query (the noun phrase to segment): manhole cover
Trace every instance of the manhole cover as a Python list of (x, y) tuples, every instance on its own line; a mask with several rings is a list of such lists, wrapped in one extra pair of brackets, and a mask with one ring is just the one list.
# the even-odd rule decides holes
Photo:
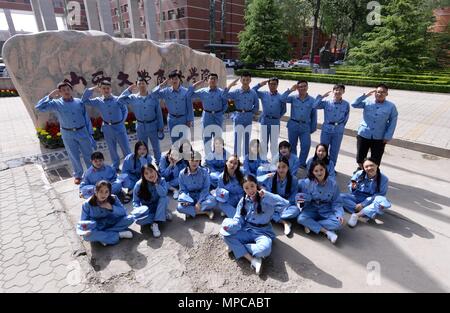
[(72, 175), (71, 174), (67, 166), (62, 166), (64, 167), (60, 167), (52, 169), (47, 170), (46, 173), (48, 179), (50, 183), (53, 183), (71, 178)]

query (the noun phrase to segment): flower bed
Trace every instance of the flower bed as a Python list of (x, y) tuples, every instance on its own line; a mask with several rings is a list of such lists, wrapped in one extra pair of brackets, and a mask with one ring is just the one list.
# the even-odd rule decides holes
[[(44, 128), (36, 128), (37, 134), (40, 141), (46, 148), (51, 149), (55, 149), (65, 147), (61, 135), (60, 128), (60, 124), (57, 122), (47, 122)], [(104, 136), (102, 132), (101, 133), (101, 128), (103, 121), (101, 117), (91, 118), (91, 122), (93, 127), (93, 136), (95, 140), (101, 140)], [(125, 123), (126, 128), (128, 133), (134, 133), (136, 130), (136, 119), (134, 113), (130, 112)]]
[(16, 97), (20, 95), (18, 93), (17, 90), (13, 89), (3, 89), (1, 90), (0, 91), (0, 97)]

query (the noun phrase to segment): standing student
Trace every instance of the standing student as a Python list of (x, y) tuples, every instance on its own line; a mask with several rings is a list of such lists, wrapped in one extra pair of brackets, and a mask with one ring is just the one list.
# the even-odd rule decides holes
[(243, 173), (241, 171), (239, 158), (235, 155), (229, 156), (225, 167), (223, 171), (220, 175), (218, 181), (218, 185), (215, 192), (218, 208), (222, 211), (222, 216), (226, 216), (230, 218), (234, 217), (236, 210), (236, 208), (240, 200), (244, 195), (243, 185), (244, 177)]
[[(118, 99), (119, 103), (130, 106), (136, 117), (136, 131), (138, 140), (144, 142), (149, 148), (149, 141), (153, 150), (155, 160), (157, 164), (161, 157), (161, 151), (160, 147), (159, 134), (163, 134), (164, 126), (163, 117), (159, 99), (152, 94), (148, 92), (148, 83), (146, 79), (142, 77), (139, 77), (136, 83), (127, 88)], [(136, 90), (137, 88), (139, 92), (135, 94), (131, 93)]]
[(169, 201), (167, 196), (168, 190), (168, 186), (163, 177), (162, 178), (153, 164), (147, 164), (142, 167), (141, 173), (142, 179), (137, 182), (133, 192), (133, 207), (137, 208), (145, 206), (144, 210), (148, 210), (146, 217), (135, 222), (139, 225), (151, 225), (151, 229), (154, 237), (157, 238), (161, 236), (161, 233), (159, 229), (158, 223), (165, 223), (168, 215), (168, 207)]
[(201, 214), (208, 215), (209, 219), (213, 219), (214, 215), (213, 208), (215, 204), (213, 196), (209, 194), (210, 186), (210, 178), (207, 170), (201, 167), (201, 155), (197, 152), (193, 152), (189, 161), (189, 165), (179, 174), (179, 190), (180, 194), (178, 198), (178, 203), (177, 210), (181, 213), (185, 214), (186, 218), (189, 216), (194, 217)]
[[(202, 137), (203, 139), (205, 156), (211, 151), (211, 141), (214, 133), (214, 138), (222, 137), (223, 130), (224, 114), (228, 107), (227, 99), (224, 98), (224, 90), (218, 87), (219, 76), (215, 73), (210, 73), (207, 78), (208, 87), (197, 90), (193, 92), (192, 100), (197, 98), (202, 101), (203, 109), (202, 119), (203, 133)], [(204, 81), (200, 81), (193, 85), (194, 89), (205, 82)]]
[(314, 157), (310, 158), (307, 162), (306, 170), (308, 174), (311, 167), (311, 166), (314, 162), (318, 160), (322, 161), (326, 164), (328, 173), (329, 173), (329, 177), (334, 178), (336, 177), (335, 173), (334, 164), (332, 160), (331, 162), (328, 152), (328, 146), (327, 146), (323, 144), (318, 144), (315, 149), (315, 152)]
[[(268, 80), (262, 82), (253, 87), (261, 101), (262, 107), (262, 114), (260, 118), (261, 128), (261, 142), (265, 143), (265, 146), (270, 147), (271, 155), (273, 159), (277, 153), (278, 140), (280, 133), (280, 121), (282, 117), (286, 112), (286, 104), (278, 90), (279, 80), (277, 77), (273, 77)], [(260, 91), (260, 88), (266, 85), (267, 83), (269, 87), (269, 91)]]
[[(306, 163), (311, 145), (311, 134), (317, 130), (317, 111), (314, 107), (315, 99), (308, 94), (308, 82), (304, 80), (300, 80), (290, 89), (285, 92), (282, 97), (283, 101), (291, 104), (290, 118), (287, 124), (288, 134), (288, 139), (292, 146), (292, 152), (297, 155), (297, 144), (300, 140), (300, 152), (299, 157), (300, 167), (306, 167)], [(295, 91), (298, 90), (298, 95), (289, 96), (290, 93)]]
[(347, 224), (352, 227), (356, 226), (359, 217), (368, 217), (369, 219), (373, 219), (378, 215), (382, 215), (386, 209), (390, 208), (391, 204), (386, 197), (389, 182), (388, 177), (381, 173), (378, 162), (375, 158), (368, 158), (363, 161), (363, 169), (355, 173), (352, 177), (348, 187), (350, 193), (342, 193), (341, 196), (346, 210), (352, 214)]
[(307, 179), (303, 180), (299, 183), (299, 192), (304, 193), (309, 201), (305, 201), (304, 207), (297, 220), (299, 224), (304, 225), (306, 234), (312, 231), (317, 234), (321, 233), (325, 234), (330, 241), (334, 244), (338, 238), (336, 231), (340, 229), (344, 222), (344, 217), (343, 205), (338, 186), (335, 180), (329, 178), (326, 164), (322, 161), (315, 161), (311, 166)]
[[(351, 107), (363, 109), (363, 119), (358, 130), (357, 143), (357, 155), (356, 157), (359, 168), (357, 170), (362, 169), (362, 163), (367, 155), (370, 148), (372, 158), (376, 160), (377, 164), (381, 164), (381, 160), (384, 153), (385, 145), (392, 140), (397, 123), (398, 113), (395, 104), (386, 100), (388, 93), (388, 87), (384, 84), (378, 84), (375, 90), (361, 96), (353, 102)], [(375, 93), (375, 100), (370, 98)]]
[(268, 165), (269, 163), (266, 158), (263, 159), (261, 155), (261, 148), (259, 139), (252, 139), (250, 142), (249, 152), (245, 157), (243, 166), (244, 174), (246, 175), (250, 175), (250, 174), (256, 177), (258, 172), (258, 168), (262, 167), (260, 166)]
[(84, 241), (99, 242), (104, 245), (113, 245), (118, 243), (121, 238), (132, 238), (134, 234), (127, 228), (134, 223), (134, 216), (128, 215), (126, 210), (117, 197), (112, 194), (111, 184), (106, 181), (98, 181), (95, 186), (95, 192), (93, 196), (82, 205), (81, 219), (77, 226), (77, 233), (83, 236)]
[[(251, 133), (253, 117), (259, 110), (259, 101), (257, 93), (250, 88), (251, 78), (251, 74), (248, 72), (243, 72), (241, 77), (230, 83), (224, 91), (224, 97), (234, 100), (236, 110), (233, 114), (234, 132), (234, 153), (240, 157), (248, 154), (249, 144)], [(235, 86), (240, 79), (242, 87), (232, 91), (229, 90)]]
[(281, 157), (277, 163), (277, 169), (275, 173), (270, 173), (257, 178), (260, 181), (263, 188), (274, 194), (280, 195), (285, 200), (289, 201), (289, 205), (285, 207), (281, 207), (281, 210), (276, 210), (272, 218), (273, 222), (284, 224), (284, 232), (286, 236), (290, 234), (292, 229), (292, 223), (288, 220), (297, 218), (300, 212), (297, 207), (295, 198), (298, 191), (298, 179), (290, 173), (289, 166), (289, 160), (285, 157)]
[[(124, 183), (124, 179), (118, 178), (116, 171), (112, 166), (104, 164), (104, 155), (100, 152), (94, 152), (91, 156), (91, 160), (92, 166), (87, 170), (83, 176), (82, 181), (79, 188), (80, 192), (80, 197), (89, 198), (94, 192), (96, 184), (100, 181), (108, 181), (111, 185), (111, 191), (114, 195), (123, 196), (122, 188)], [(130, 197), (126, 194), (124, 197), (124, 202), (127, 203), (130, 201)]]
[(62, 82), (57, 85), (57, 89), (52, 91), (49, 95), (40, 100), (36, 106), (36, 110), (43, 112), (53, 111), (57, 114), (61, 129), (61, 136), (63, 141), (73, 168), (74, 184), (80, 185), (83, 173), (83, 169), (80, 158), (80, 152), (85, 162), (86, 170), (90, 165), (90, 156), (93, 152), (93, 148), (96, 144), (92, 136), (93, 131), (91, 123), (84, 105), (80, 99), (72, 97), (73, 89), (71, 84), (67, 82)]
[(228, 247), (233, 253), (236, 259), (244, 258), (248, 260), (258, 275), (261, 273), (262, 259), (269, 256), (271, 252), (272, 242), (275, 238), (271, 223), (271, 220), (277, 205), (281, 202), (287, 202), (279, 196), (263, 190), (258, 185), (255, 177), (251, 175), (247, 175), (244, 179), (243, 187), (245, 192), (245, 196), (240, 201), (237, 207), (235, 215), (232, 219), (227, 218), (223, 221), (220, 233)]
[(224, 140), (220, 137), (214, 137), (214, 150), (207, 155), (205, 160), (206, 166), (210, 175), (211, 184), (214, 189), (215, 187), (216, 189), (220, 174), (223, 173), (225, 166), (227, 160), (230, 155), (230, 153), (225, 149), (224, 144)]
[(138, 141), (135, 145), (134, 152), (125, 157), (124, 162), (122, 168), (122, 174), (126, 174), (128, 176), (124, 182), (124, 187), (128, 189), (130, 195), (133, 191), (134, 187), (137, 181), (141, 179), (141, 170), (143, 166), (152, 163), (153, 161), (152, 157), (148, 154), (148, 148), (146, 143), (142, 141)]
[[(103, 122), (102, 129), (115, 170), (119, 171), (120, 159), (117, 150), (117, 144), (119, 144), (124, 157), (130, 154), (131, 152), (129, 145), (129, 141), (125, 124), (128, 114), (128, 110), (126, 106), (118, 101), (118, 97), (112, 95), (111, 83), (108, 81), (102, 81), (99, 86), (86, 89), (82, 97), (83, 104), (96, 107), (100, 112)], [(101, 92), (102, 96), (92, 99), (91, 98), (94, 92), (95, 91)]]
[[(160, 99), (164, 100), (168, 110), (169, 115), (168, 118), (168, 122), (172, 144), (181, 138), (180, 133), (184, 130), (193, 126), (194, 117), (191, 97), (194, 89), (192, 87), (188, 89), (182, 86), (181, 73), (175, 70), (169, 74), (169, 78), (161, 84), (153, 89), (153, 95)], [(170, 87), (162, 88), (165, 86), (170, 83)]]
[[(321, 143), (330, 147), (330, 158), (336, 167), (338, 156), (344, 133), (345, 127), (349, 118), (350, 107), (349, 103), (341, 98), (345, 92), (345, 86), (341, 84), (338, 84), (333, 87), (333, 91), (329, 91), (322, 96), (318, 96), (314, 105), (314, 108), (324, 110), (324, 121), (321, 134)], [(332, 92), (333, 94), (333, 100), (323, 100)]]

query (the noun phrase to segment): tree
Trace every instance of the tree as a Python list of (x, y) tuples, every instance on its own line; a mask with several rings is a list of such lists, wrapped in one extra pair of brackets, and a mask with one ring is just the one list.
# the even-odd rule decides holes
[(381, 25), (374, 27), (372, 31), (364, 34), (363, 38), (358, 47), (353, 48), (350, 52), (350, 59), (356, 64), (364, 67), (369, 73), (376, 73), (406, 71), (411, 71), (420, 69), (426, 66), (426, 61), (428, 45), (430, 37), (428, 30), (429, 26), (433, 23), (433, 18), (432, 11), (428, 8), (424, 8), (422, 0), (393, 0), (384, 8), (381, 20)]
[(239, 33), (239, 46), (242, 60), (247, 63), (266, 63), (272, 60), (281, 59), (287, 59), (289, 48), (287, 35), (284, 30), (282, 13), (278, 1), (274, 0), (251, 0), (245, 12), (245, 22), (246, 26), (244, 30)]

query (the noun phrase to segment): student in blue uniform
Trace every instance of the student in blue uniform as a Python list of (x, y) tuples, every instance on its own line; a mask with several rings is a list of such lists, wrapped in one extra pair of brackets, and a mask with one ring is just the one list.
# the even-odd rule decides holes
[(334, 165), (333, 161), (330, 160), (328, 153), (328, 146), (327, 146), (323, 144), (318, 144), (316, 147), (314, 157), (310, 158), (307, 162), (306, 170), (308, 174), (310, 169), (314, 161), (319, 160), (323, 161), (327, 166), (328, 174), (329, 172), (329, 177), (335, 179), (335, 172)]
[(225, 164), (230, 154), (224, 147), (224, 140), (220, 137), (214, 137), (214, 150), (207, 155), (205, 160), (206, 166), (210, 175), (211, 186), (216, 189), (220, 174), (223, 173), (224, 167), (225, 169)]
[[(221, 215), (230, 218), (234, 217), (236, 210), (236, 208), (240, 200), (244, 195), (243, 185), (244, 177), (243, 173), (241, 171), (240, 162), (239, 158), (235, 155), (229, 156), (225, 167), (223, 171), (220, 175), (218, 181), (218, 185), (215, 193), (218, 207), (221, 211)], [(221, 194), (222, 188), (228, 192), (228, 197), (222, 201), (218, 198)]]
[(141, 179), (141, 168), (145, 165), (153, 162), (152, 158), (148, 152), (148, 148), (145, 142), (141, 141), (137, 141), (135, 145), (134, 153), (131, 154), (125, 157), (124, 162), (122, 168), (122, 174), (127, 175), (124, 183), (124, 187), (128, 189), (128, 193), (132, 194), (135, 185), (137, 181)]
[[(250, 88), (251, 78), (251, 74), (248, 72), (243, 72), (241, 77), (232, 82), (224, 91), (224, 97), (235, 101), (235, 108), (236, 110), (233, 114), (232, 118), (234, 125), (234, 153), (240, 157), (248, 154), (249, 144), (251, 133), (253, 117), (259, 110), (259, 101), (257, 93)], [(236, 86), (239, 79), (243, 87), (230, 91), (232, 87)]]
[(335, 180), (329, 178), (326, 164), (322, 161), (316, 160), (311, 166), (307, 179), (303, 180), (299, 183), (299, 192), (306, 195), (304, 207), (297, 220), (299, 224), (304, 225), (306, 234), (312, 231), (317, 234), (321, 233), (325, 234), (330, 241), (334, 244), (338, 238), (336, 231), (340, 229), (344, 222), (344, 213), (342, 200), (340, 196), (339, 188)]
[[(333, 91), (328, 92), (322, 96), (318, 96), (314, 105), (314, 108), (324, 110), (324, 121), (321, 133), (321, 143), (322, 143), (330, 147), (330, 158), (336, 167), (339, 152), (343, 137), (345, 126), (349, 118), (350, 107), (349, 103), (341, 98), (345, 92), (345, 86), (341, 84), (338, 84), (333, 87)], [(333, 94), (333, 100), (323, 100), (332, 92)]]
[(71, 84), (67, 82), (62, 82), (58, 84), (57, 89), (53, 91), (47, 96), (40, 100), (35, 109), (40, 112), (46, 112), (53, 111), (57, 114), (61, 129), (61, 136), (63, 141), (73, 168), (74, 184), (80, 185), (83, 173), (83, 169), (80, 158), (80, 152), (85, 162), (86, 170), (90, 165), (90, 157), (96, 144), (92, 136), (93, 131), (91, 123), (84, 105), (81, 100), (72, 96), (73, 88)]
[[(384, 84), (378, 84), (376, 89), (357, 98), (351, 107), (363, 109), (363, 119), (358, 130), (357, 143), (357, 154), (356, 158), (360, 169), (362, 169), (362, 163), (368, 154), (369, 148), (371, 151), (371, 157), (375, 159), (379, 165), (384, 153), (385, 146), (393, 137), (397, 122), (398, 114), (395, 104), (386, 100), (388, 93), (388, 87)], [(375, 93), (375, 99), (368, 98)]]
[[(119, 144), (124, 157), (131, 153), (125, 122), (128, 115), (128, 110), (126, 106), (118, 101), (118, 97), (112, 95), (111, 83), (108, 81), (102, 81), (100, 86), (90, 88), (86, 89), (82, 97), (83, 103), (97, 108), (100, 112), (103, 121), (102, 130), (115, 170), (119, 170), (120, 160), (117, 150), (117, 144)], [(94, 91), (101, 92), (102, 97), (91, 99)]]
[(285, 157), (281, 157), (277, 163), (277, 169), (275, 173), (271, 173), (258, 177), (258, 182), (260, 182), (263, 188), (274, 194), (280, 195), (284, 199), (289, 201), (289, 206), (285, 207), (282, 211), (275, 211), (272, 220), (277, 223), (280, 223), (284, 225), (284, 232), (287, 237), (290, 234), (292, 229), (292, 225), (289, 219), (296, 219), (300, 212), (296, 204), (295, 198), (298, 191), (298, 179), (290, 173), (289, 166), (289, 160)]
[(291, 148), (291, 144), (287, 141), (281, 141), (279, 145), (279, 155), (273, 160), (275, 164), (277, 163), (280, 158), (284, 157), (288, 159), (289, 161), (289, 168), (293, 176), (297, 177), (297, 174), (300, 167), (300, 162), (296, 154), (292, 153)]
[[(119, 98), (119, 103), (130, 106), (136, 118), (136, 131), (138, 140), (142, 141), (149, 147), (149, 141), (150, 141), (156, 163), (158, 163), (161, 157), (160, 141), (159, 140), (158, 133), (162, 133), (164, 130), (164, 125), (162, 112), (159, 100), (152, 94), (148, 92), (148, 82), (144, 77), (139, 77), (136, 83), (132, 85), (123, 92)], [(139, 92), (135, 94), (131, 93), (136, 90), (137, 88)]]
[(85, 241), (95, 242), (99, 242), (104, 245), (113, 245), (118, 243), (120, 239), (125, 238), (131, 239), (133, 236), (132, 232), (127, 228), (133, 224), (135, 219), (133, 215), (127, 215), (127, 211), (116, 196), (112, 194), (111, 183), (102, 180), (96, 183), (94, 195), (87, 201), (82, 206), (81, 220), (77, 225), (77, 233), (82, 236)]
[(177, 210), (181, 213), (185, 214), (187, 220), (187, 216), (195, 217), (202, 214), (208, 215), (209, 219), (214, 219), (214, 214), (213, 209), (215, 205), (214, 197), (209, 193), (210, 187), (210, 178), (207, 170), (200, 166), (201, 162), (201, 155), (197, 152), (193, 152), (189, 161), (189, 166), (179, 173), (179, 190), (180, 194), (178, 198), (178, 203)]
[(159, 166), (159, 171), (161, 175), (165, 179), (169, 186), (169, 190), (173, 192), (173, 198), (177, 201), (179, 194), (179, 175), (181, 171), (185, 169), (188, 165), (188, 160), (183, 157), (183, 145), (179, 147), (174, 145), (169, 150), (166, 154), (162, 156)]
[(258, 168), (269, 163), (266, 158), (263, 159), (261, 155), (261, 148), (259, 139), (252, 139), (250, 142), (249, 152), (250, 153), (245, 156), (243, 167), (244, 173), (246, 175), (250, 175), (250, 174), (256, 177), (258, 172)]
[[(164, 100), (166, 106), (169, 114), (168, 118), (168, 122), (172, 143), (174, 143), (181, 138), (180, 133), (178, 133), (187, 127), (189, 128), (193, 126), (194, 116), (191, 96), (194, 89), (192, 87), (188, 89), (182, 86), (181, 74), (176, 69), (169, 74), (169, 78), (161, 84), (153, 89), (153, 95), (160, 99)], [(169, 82), (171, 86), (164, 88)]]
[[(261, 128), (261, 142), (265, 143), (264, 147), (270, 147), (271, 155), (273, 159), (277, 154), (278, 139), (280, 134), (280, 120), (286, 112), (286, 102), (282, 100), (282, 95), (278, 91), (279, 80), (277, 77), (273, 77), (268, 80), (262, 82), (253, 87), (261, 101), (262, 107), (262, 113), (260, 118)], [(260, 91), (260, 88), (266, 85), (267, 83), (269, 87), (269, 91)]]
[(253, 175), (247, 175), (244, 179), (243, 187), (245, 192), (245, 196), (240, 201), (237, 207), (235, 215), (232, 219), (227, 218), (223, 221), (220, 233), (228, 247), (233, 253), (236, 259), (244, 258), (248, 260), (258, 275), (261, 273), (262, 259), (269, 256), (271, 252), (272, 242), (275, 238), (271, 223), (271, 220), (277, 206), (286, 201), (279, 196), (263, 190), (258, 185), (256, 179)]
[(356, 226), (359, 217), (366, 217), (373, 220), (378, 215), (382, 215), (386, 209), (390, 208), (391, 204), (386, 197), (389, 182), (388, 177), (381, 173), (377, 160), (373, 158), (367, 158), (363, 163), (363, 169), (355, 173), (352, 177), (348, 187), (350, 193), (342, 193), (341, 196), (346, 210), (352, 214), (347, 224), (352, 227)]
[(145, 206), (148, 211), (147, 215), (145, 218), (135, 221), (139, 225), (151, 225), (151, 229), (154, 237), (157, 238), (161, 236), (161, 233), (159, 229), (158, 223), (166, 222), (168, 214), (168, 209), (169, 201), (167, 196), (168, 190), (168, 186), (164, 178), (162, 178), (153, 164), (147, 164), (142, 167), (141, 173), (142, 179), (137, 182), (133, 192), (133, 207), (137, 208)]
[[(300, 152), (299, 157), (300, 167), (305, 167), (311, 145), (311, 134), (317, 130), (317, 111), (314, 107), (315, 99), (308, 94), (308, 82), (304, 80), (300, 80), (290, 89), (285, 92), (282, 97), (283, 101), (291, 104), (290, 118), (287, 124), (288, 134), (288, 139), (292, 146), (292, 152), (297, 155), (297, 144), (300, 140)], [(289, 96), (290, 93), (295, 91), (298, 90), (298, 95)]]
[(120, 196), (124, 196), (124, 203), (128, 203), (131, 199), (128, 195), (124, 195), (122, 189), (124, 183), (124, 179), (122, 177), (118, 178), (116, 171), (112, 166), (104, 164), (104, 155), (100, 152), (94, 152), (91, 156), (91, 160), (92, 166), (87, 170), (83, 176), (82, 181), (79, 188), (80, 192), (80, 196), (86, 199), (90, 197), (94, 192), (97, 182), (104, 180), (108, 182), (112, 185), (112, 194)]
[[(203, 137), (205, 155), (208, 155), (211, 151), (211, 139), (218, 137), (222, 138), (223, 129), (224, 115), (228, 107), (227, 99), (224, 98), (224, 90), (218, 87), (219, 76), (215, 73), (210, 73), (207, 78), (208, 87), (197, 90), (193, 92), (192, 99), (199, 99), (202, 101), (203, 109), (202, 121), (203, 131)], [(206, 81), (199, 81), (192, 86), (196, 88)]]

